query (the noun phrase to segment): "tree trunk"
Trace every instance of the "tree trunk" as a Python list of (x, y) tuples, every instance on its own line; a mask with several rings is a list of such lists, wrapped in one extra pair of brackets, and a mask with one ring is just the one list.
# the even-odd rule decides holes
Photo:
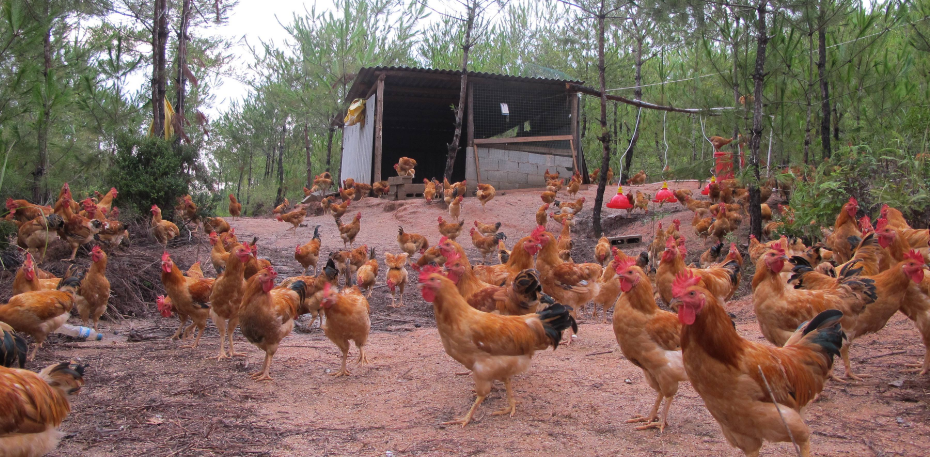
[(285, 195), (284, 184), (284, 180), (283, 157), (285, 148), (286, 136), (286, 117), (285, 120), (282, 124), (282, 132), (281, 143), (278, 149), (277, 163), (278, 169), (278, 184), (277, 195), (275, 201), (275, 206), (279, 205), (283, 200)]
[(153, 135), (163, 137), (165, 130), (164, 120), (165, 114), (164, 102), (166, 93), (166, 70), (165, 66), (166, 52), (166, 44), (168, 36), (167, 19), (167, 0), (154, 0), (153, 27), (153, 34), (152, 45), (153, 49), (152, 62), (152, 99), (153, 121)]
[(820, 81), (821, 97), (821, 127), (822, 151), (822, 158), (825, 159), (831, 157), (831, 143), (830, 138), (831, 116), (829, 90), (826, 74), (826, 42), (825, 31), (826, 25), (821, 21), (818, 33), (818, 44), (819, 48), (818, 65), (818, 69)]
[(247, 189), (246, 206), (248, 206), (250, 199), (252, 185), (253, 181), (252, 174), (253, 167), (252, 166), (253, 162), (254, 148), (250, 147), (249, 151), (248, 178), (247, 185)]
[(750, 140), (751, 161), (752, 171), (755, 179), (751, 180), (749, 187), (749, 199), (750, 233), (760, 240), (762, 233), (760, 182), (759, 155), (764, 120), (763, 107), (763, 89), (765, 74), (765, 65), (767, 45), (769, 38), (767, 34), (767, 26), (765, 20), (768, 0), (762, 0), (757, 9), (758, 20), (757, 25), (757, 46), (755, 66), (753, 75), (754, 85), (754, 104), (752, 124), (752, 136)]
[(182, 119), (185, 117), (186, 78), (184, 70), (187, 66), (187, 54), (188, 32), (191, 10), (191, 0), (183, 0), (181, 20), (181, 25), (178, 34), (178, 53), (177, 62), (178, 66), (177, 73), (177, 101), (175, 107), (176, 113), (180, 115)]
[(455, 121), (455, 130), (452, 142), (448, 144), (448, 150), (446, 164), (444, 174), (445, 178), (451, 181), (456, 157), (459, 147), (459, 143), (461, 138), (467, 88), (467, 68), (469, 52), (472, 45), (471, 40), (475, 18), (477, 11), (477, 4), (473, 3), (468, 6), (465, 40), (462, 46), (463, 52), (463, 56), (461, 68), (460, 91), (458, 103), (456, 110)]
[(806, 104), (805, 136), (803, 154), (803, 163), (808, 165), (810, 158), (809, 154), (812, 141), (812, 104), (814, 85), (814, 65), (813, 56), (814, 52), (813, 45), (813, 31), (808, 34), (809, 41), (809, 69), (808, 86), (805, 94)]
[[(50, 84), (49, 80), (52, 63), (51, 36), (51, 23), (49, 22), (43, 37), (43, 58), (42, 83), (46, 89), (41, 91), (44, 95), (42, 101), (43, 107), (37, 127), (37, 140), (38, 154), (36, 167), (33, 173), (33, 201), (40, 205), (49, 195), (46, 176), (49, 168), (48, 145), (48, 135), (51, 111), (51, 102), (48, 88)], [(51, 21), (49, 3), (45, 2), (45, 16), (47, 20)]]
[(312, 188), (313, 182), (312, 166), (311, 153), (311, 144), (309, 136), (309, 127), (307, 122), (305, 122), (304, 141), (306, 159), (307, 189)]
[(244, 166), (240, 166), (239, 169), (240, 169), (236, 192), (235, 194), (237, 199), (242, 200), (240, 199), (241, 185), (245, 168)]
[(601, 133), (599, 137), (603, 148), (600, 172), (598, 178), (598, 185), (593, 210), (592, 220), (595, 237), (601, 237), (603, 232), (601, 225), (601, 212), (603, 205), (605, 188), (606, 189), (610, 155), (610, 134), (607, 126), (606, 69), (604, 52), (605, 30), (605, 15), (601, 14), (597, 17), (598, 61), (598, 67), (600, 91), (600, 119)]
[[(738, 147), (739, 124), (738, 113), (741, 108), (739, 101), (740, 97), (738, 65), (738, 54), (739, 34), (734, 32), (734, 38), (732, 44), (732, 72), (733, 84), (734, 108), (738, 111), (735, 111), (734, 122), (732, 137), (737, 144), (733, 159), (734, 167), (736, 166), (738, 158), (739, 146)], [(736, 15), (735, 22), (735, 28), (738, 32), (740, 21), (740, 17)], [(743, 105), (743, 110), (745, 109), (745, 105)]]
[(332, 150), (334, 135), (336, 129), (331, 122), (330, 126), (328, 130), (327, 146), (326, 165), (326, 171), (331, 173), (331, 160)]
[[(641, 102), (643, 93), (642, 89), (643, 43), (646, 36), (640, 35), (637, 38), (637, 45), (634, 64), (635, 68), (634, 79), (635, 77), (634, 99)], [(631, 171), (632, 161), (634, 153), (640, 134), (639, 128), (634, 128), (633, 134), (625, 156), (624, 170), (620, 179), (620, 183), (628, 181)], [(601, 90), (604, 91), (605, 87), (602, 86)]]

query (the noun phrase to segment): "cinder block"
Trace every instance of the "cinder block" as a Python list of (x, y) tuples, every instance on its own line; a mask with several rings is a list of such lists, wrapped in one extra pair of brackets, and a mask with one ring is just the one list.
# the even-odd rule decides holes
[(510, 160), (505, 163), (501, 164), (500, 168), (502, 171), (515, 172), (520, 172), (520, 163), (515, 161)]
[(478, 151), (478, 156), (479, 160), (481, 159), (485, 159), (489, 157), (489, 150), (479, 148)]
[(535, 164), (542, 165), (547, 165), (547, 155), (530, 153), (528, 156), (528, 161)]
[(504, 171), (488, 171), (486, 176), (482, 176), (489, 181), (495, 181), (504, 182), (508, 180), (508, 173)]
[(527, 185), (534, 187), (541, 187), (545, 185), (544, 175), (540, 174), (534, 175), (527, 175)]
[(500, 170), (500, 161), (496, 159), (489, 158), (480, 160), (480, 165), (482, 172), (487, 171), (493, 171)]
[(527, 184), (527, 174), (518, 172), (507, 172), (507, 179), (512, 182), (516, 184)]
[(533, 163), (524, 162), (518, 164), (519, 171), (529, 174), (536, 174), (539, 172), (537, 164)]
[(528, 154), (524, 152), (520, 151), (508, 151), (509, 160), (517, 162), (526, 162), (528, 158)]

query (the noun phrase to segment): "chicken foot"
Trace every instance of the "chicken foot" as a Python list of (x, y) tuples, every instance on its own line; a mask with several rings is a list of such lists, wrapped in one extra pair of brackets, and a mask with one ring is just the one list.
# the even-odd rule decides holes
[(264, 361), (263, 367), (261, 371), (255, 372), (250, 374), (250, 378), (256, 381), (269, 381), (273, 380), (269, 373), (272, 359), (274, 351), (267, 351)]
[[(655, 403), (648, 416), (636, 416), (626, 421), (626, 423), (640, 423), (644, 422), (649, 423), (656, 421), (658, 415), (658, 411), (662, 401), (664, 397), (661, 392), (657, 392), (657, 397)], [(641, 427), (637, 427), (638, 431)]]
[(466, 426), (472, 420), (473, 416), (479, 405), (483, 402), (486, 397), (484, 396), (478, 395), (474, 403), (464, 418), (458, 419), (451, 421), (443, 422), (442, 425), (462, 425), (462, 427)]
[(346, 343), (345, 349), (342, 349), (343, 354), (342, 361), (342, 365), (340, 371), (332, 374), (332, 376), (337, 377), (353, 375), (347, 368), (348, 348), (348, 343)]
[(516, 405), (517, 403), (513, 394), (511, 380), (509, 377), (504, 380), (508, 402), (508, 407), (499, 410), (492, 413), (494, 416), (498, 415), (502, 415), (509, 414), (512, 418), (514, 416), (516, 409)]
[(195, 341), (190, 345), (184, 345), (180, 347), (182, 348), (194, 348), (198, 347), (199, 343), (199, 342), (205, 331), (205, 324), (202, 326), (198, 325), (197, 327), (200, 331), (196, 334)]

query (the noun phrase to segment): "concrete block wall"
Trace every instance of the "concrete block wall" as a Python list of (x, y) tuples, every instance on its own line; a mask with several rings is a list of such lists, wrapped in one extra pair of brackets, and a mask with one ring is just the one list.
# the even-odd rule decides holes
[[(567, 179), (572, 174), (573, 160), (571, 156), (560, 156), (531, 153), (527, 152), (478, 147), (477, 151), (479, 163), (481, 170), (481, 182), (493, 185), (497, 190), (503, 190), (521, 188), (536, 188), (545, 186), (544, 172), (547, 168), (550, 173), (558, 172)], [(466, 177), (469, 189), (475, 188), (477, 183), (474, 154), (473, 148), (468, 147), (466, 151)]]

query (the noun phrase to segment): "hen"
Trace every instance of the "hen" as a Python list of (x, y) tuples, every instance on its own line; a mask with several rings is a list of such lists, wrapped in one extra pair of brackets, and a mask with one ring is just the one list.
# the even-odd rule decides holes
[(306, 214), (305, 208), (301, 208), (278, 216), (276, 220), (286, 222), (292, 225), (292, 228), (287, 230), (295, 230), (295, 234), (298, 227), (303, 221)]
[(317, 267), (321, 244), (321, 240), (319, 234), (319, 224), (314, 229), (314, 233), (312, 239), (305, 244), (296, 247), (294, 257), (303, 268), (304, 266), (304, 275), (307, 275), (310, 267), (312, 266), (314, 270), (314, 275), (318, 275)]
[(152, 217), (151, 222), (152, 232), (157, 241), (164, 246), (166, 246), (168, 241), (172, 240), (180, 234), (179, 228), (172, 222), (162, 220), (162, 213), (160, 209), (156, 204), (151, 206)]
[(464, 196), (458, 196), (450, 203), (448, 209), (449, 213), (453, 220), (458, 221), (460, 217), (461, 212), (461, 208)]
[(228, 206), (228, 210), (230, 214), (235, 221), (241, 215), (242, 205), (238, 201), (234, 194), (229, 194), (229, 199), (230, 201)]
[(91, 253), (92, 264), (80, 284), (80, 292), (75, 297), (75, 304), (84, 326), (88, 326), (89, 319), (93, 324), (93, 330), (97, 330), (99, 319), (106, 309), (110, 292), (110, 283), (106, 277), (107, 256), (99, 246), (95, 246)]
[[(233, 247), (227, 260), (225, 270), (215, 279), (210, 297), (210, 315), (219, 332), (219, 352), (216, 358), (219, 360), (230, 357), (245, 356), (245, 354), (235, 352), (233, 345), (233, 335), (238, 321), (240, 304), (244, 304), (243, 287), (245, 279), (245, 265), (251, 260), (252, 254), (248, 243)], [(229, 356), (225, 350), (225, 341), (228, 333), (229, 341)]]
[(602, 236), (598, 241), (595, 247), (595, 259), (602, 267), (610, 260), (611, 250), (611, 246), (610, 242), (606, 236)]
[(440, 215), (438, 218), (438, 228), (441, 235), (449, 238), (454, 240), (461, 234), (462, 228), (464, 224), (464, 220), (457, 223), (453, 222), (448, 222), (444, 221)]
[(372, 186), (372, 193), (375, 198), (379, 198), (384, 195), (388, 194), (390, 191), (390, 186), (388, 181), (376, 181)]
[(859, 230), (856, 221), (856, 213), (858, 209), (858, 204), (855, 198), (851, 197), (839, 213), (835, 222), (833, 232), (828, 236), (824, 240), (827, 246), (833, 251), (835, 260), (839, 263), (843, 263), (849, 260), (852, 256), (852, 251), (853, 247), (848, 240), (850, 236), (861, 238), (862, 234)]
[(411, 257), (418, 252), (422, 255), (429, 246), (427, 239), (423, 236), (418, 234), (404, 232), (403, 227), (399, 227), (397, 241), (401, 250), (406, 253), (408, 257)]
[(473, 224), (476, 229), (483, 235), (486, 236), (494, 235), (499, 231), (502, 224), (498, 222), (494, 224), (485, 224), (475, 220)]
[(10, 368), (14, 368), (18, 365), (19, 368), (24, 368), (26, 364), (26, 360), (28, 344), (23, 336), (16, 334), (12, 327), (3, 322), (0, 322), (0, 366)]
[(22, 248), (34, 254), (40, 263), (44, 261), (48, 246), (58, 237), (58, 233), (64, 226), (64, 220), (57, 214), (48, 213), (46, 216), (39, 216), (31, 220), (22, 223), (18, 229), (17, 234), (17, 244)]
[(378, 275), (379, 265), (375, 256), (375, 248), (371, 248), (368, 260), (363, 265), (357, 269), (356, 276), (359, 289), (367, 291), (366, 298), (370, 298)]
[(85, 366), (77, 365), (72, 366), (68, 361), (50, 365), (37, 374), (30, 371), (13, 368), (0, 368), (0, 408), (4, 413), (0, 417), (0, 449), (4, 456), (42, 456), (54, 450), (64, 434), (57, 429), (70, 412), (69, 396), (77, 394), (85, 383), (83, 377)]
[(200, 339), (203, 335), (210, 312), (209, 302), (215, 280), (211, 278), (197, 278), (185, 277), (171, 258), (166, 250), (162, 255), (161, 280), (170, 299), (171, 307), (178, 315), (180, 324), (176, 332), (170, 339), (175, 339), (180, 336), (188, 319), (192, 320), (192, 326), (196, 326), (199, 332), (191, 345), (181, 347), (192, 348), (197, 347)]
[(488, 184), (478, 184), (476, 189), (475, 194), (482, 206), (482, 209), (484, 209), (485, 205), (489, 202), (495, 197), (496, 191), (492, 185)]
[(359, 211), (349, 224), (342, 224), (340, 220), (337, 217), (336, 223), (340, 233), (340, 237), (344, 242), (344, 248), (354, 244), (354, 241), (360, 230), (361, 213)]
[[(395, 308), (399, 306), (403, 306), (403, 297), (404, 289), (407, 283), (408, 275), (406, 268), (408, 257), (407, 253), (394, 255), (389, 253), (385, 253), (385, 262), (388, 268), (386, 279), (387, 286), (392, 296), (391, 308)], [(401, 304), (397, 305), (397, 295)]]
[(471, 421), (478, 407), (490, 393), (492, 382), (497, 379), (505, 383), (509, 405), (493, 415), (509, 414), (512, 418), (516, 410), (516, 400), (513, 394), (511, 379), (528, 369), (534, 352), (550, 346), (557, 348), (563, 330), (570, 327), (577, 329), (577, 325), (570, 314), (570, 308), (557, 304), (537, 313), (521, 316), (501, 316), (476, 310), (463, 299), (451, 281), (440, 274), (438, 267), (426, 266), (420, 274), (421, 292), (425, 301), (433, 303), (437, 326), (446, 353), (473, 373), (477, 398), (464, 418), (446, 423), (466, 425)]
[[(272, 360), (280, 342), (291, 332), (294, 322), (305, 299), (305, 283), (299, 280), (295, 281), (285, 288), (274, 288), (274, 280), (277, 275), (273, 268), (267, 268), (249, 279), (242, 293), (241, 304), (238, 308), (238, 318), (243, 337), (266, 353), (262, 370), (251, 374), (252, 379), (258, 381), (272, 381), (269, 373)], [(229, 350), (232, 354), (232, 344)]]
[(357, 287), (351, 287), (339, 292), (327, 283), (324, 287), (321, 307), (326, 319), (324, 327), (324, 334), (342, 351), (342, 363), (340, 371), (332, 374), (337, 377), (351, 375), (347, 368), (347, 362), (350, 340), (354, 342), (359, 351), (358, 364), (369, 364), (364, 347), (370, 332), (370, 307), (368, 302)]
[(7, 304), (0, 304), (0, 322), (6, 323), (16, 331), (32, 336), (37, 344), (27, 356), (27, 360), (33, 360), (38, 348), (42, 346), (48, 334), (56, 330), (66, 322), (74, 305), (74, 296), (81, 282), (76, 278), (66, 278), (61, 281), (57, 290), (47, 290), (28, 292), (13, 296)]
[(666, 243), (666, 249), (663, 253), (656, 275), (656, 284), (662, 299), (666, 304), (670, 303), (673, 295), (672, 286), (676, 276), (681, 272), (687, 270), (693, 273), (700, 272), (702, 286), (712, 291), (721, 303), (730, 299), (738, 288), (740, 267), (737, 261), (728, 261), (724, 265), (698, 270), (690, 268), (686, 268), (684, 260), (685, 253), (673, 238), (669, 237)]
[(425, 186), (424, 191), (424, 197), (427, 203), (431, 203), (435, 198), (437, 194), (436, 182), (425, 179), (423, 181)]
[(399, 177), (400, 176), (411, 176), (411, 177), (415, 175), (415, 170), (414, 170), (417, 165), (417, 161), (411, 158), (405, 157), (401, 157), (398, 162), (398, 163), (393, 166)]
[(795, 441), (800, 448), (800, 455), (809, 456), (811, 430), (803, 421), (801, 410), (821, 392), (832, 367), (834, 356), (838, 354), (844, 337), (839, 321), (843, 313), (836, 310), (825, 311), (796, 331), (783, 348), (775, 348), (743, 339), (738, 334), (726, 312), (712, 293), (699, 285), (700, 277), (686, 271), (675, 283), (674, 293), (679, 319), (684, 327), (681, 334), (682, 358), (689, 379), (711, 414), (719, 424), (727, 441), (748, 455), (758, 456), (763, 441)]
[(506, 239), (506, 235), (502, 233), (497, 233), (491, 236), (484, 236), (479, 233), (477, 229), (473, 227), (470, 231), (470, 234), (472, 243), (482, 255), (486, 264), (488, 261), (488, 256), (496, 252), (499, 240)]

